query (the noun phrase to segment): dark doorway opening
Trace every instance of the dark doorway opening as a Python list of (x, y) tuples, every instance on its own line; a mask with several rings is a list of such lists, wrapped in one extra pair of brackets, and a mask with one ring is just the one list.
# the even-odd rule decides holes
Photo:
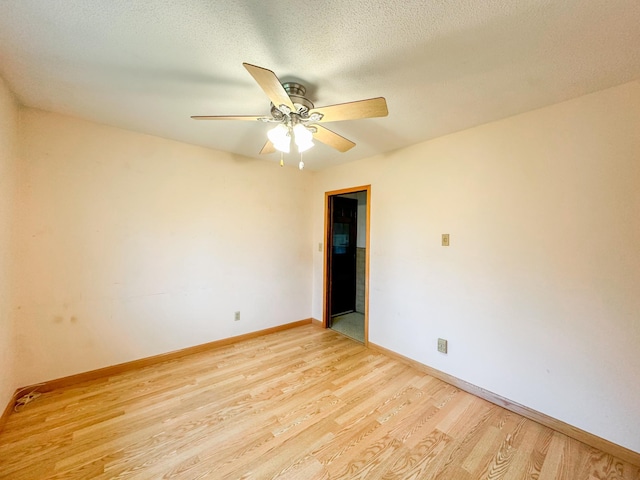
[(332, 242), (330, 256), (331, 254), (331, 317), (355, 311), (356, 277), (357, 208), (358, 204), (357, 199), (337, 195), (330, 197), (331, 223), (331, 236)]
[(370, 187), (366, 186), (326, 193), (326, 216), (325, 318), (324, 325), (365, 344), (367, 340), (368, 310), (368, 228)]

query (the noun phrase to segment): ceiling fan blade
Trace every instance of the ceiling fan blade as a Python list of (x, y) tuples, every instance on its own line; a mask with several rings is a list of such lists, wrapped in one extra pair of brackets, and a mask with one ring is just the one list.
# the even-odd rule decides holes
[(201, 120), (233, 120), (250, 121), (254, 121), (259, 120), (267, 117), (263, 116), (244, 116), (238, 115), (236, 116), (191, 116), (192, 119)]
[(330, 146), (335, 149), (343, 153), (349, 150), (355, 146), (355, 143), (326, 128), (319, 125), (314, 125), (316, 131), (313, 135), (315, 139)]
[(388, 116), (388, 111), (386, 101), (384, 97), (375, 98), (351, 102), (316, 108), (310, 111), (310, 115), (314, 113), (319, 113), (324, 116), (319, 122), (328, 122)]
[(296, 110), (290, 98), (278, 78), (273, 71), (257, 66), (246, 63), (243, 63), (243, 65), (256, 81), (271, 101), (278, 109), (281, 105), (285, 105), (293, 111)]
[(270, 140), (267, 140), (263, 147), (259, 153), (262, 155), (263, 154), (267, 154), (273, 153), (277, 152), (273, 144)]

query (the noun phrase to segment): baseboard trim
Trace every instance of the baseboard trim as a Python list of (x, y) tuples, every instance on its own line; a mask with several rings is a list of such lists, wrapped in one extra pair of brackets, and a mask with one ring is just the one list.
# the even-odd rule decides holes
[(428, 374), (460, 389), (550, 428), (592, 447), (596, 448), (636, 466), (640, 466), (640, 453), (633, 451), (542, 413), (512, 401), (501, 396), (460, 379), (380, 346), (369, 342), (368, 347), (384, 354), (402, 361)]
[(323, 322), (320, 320), (313, 318), (311, 318), (311, 323), (314, 325), (319, 327), (323, 327)]
[(0, 419), (0, 431), (13, 410), (19, 392), (33, 388), (42, 393), (71, 386), (82, 382), (99, 380), (114, 375), (191, 355), (226, 346), (265, 335), (282, 331), (312, 323), (312, 318), (306, 319), (269, 328), (211, 342), (157, 355), (115, 365), (51, 380), (18, 389), (14, 394)]
[(10, 399), (1, 416), (0, 417), (0, 431), (3, 429), (9, 417), (13, 411), (19, 394), (23, 389), (17, 389), (13, 394)]

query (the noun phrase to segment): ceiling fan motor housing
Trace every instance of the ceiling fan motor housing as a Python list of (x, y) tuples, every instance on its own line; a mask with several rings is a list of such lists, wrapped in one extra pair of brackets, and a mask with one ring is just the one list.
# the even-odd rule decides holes
[[(306, 88), (301, 84), (293, 82), (288, 82), (283, 84), (283, 87), (290, 98), (296, 109), (295, 113), (304, 118), (308, 117), (308, 112), (314, 108), (314, 104), (309, 99), (304, 96), (306, 92)], [(274, 118), (279, 119), (283, 117), (283, 113), (280, 111), (279, 106), (275, 106), (272, 102), (271, 112)]]

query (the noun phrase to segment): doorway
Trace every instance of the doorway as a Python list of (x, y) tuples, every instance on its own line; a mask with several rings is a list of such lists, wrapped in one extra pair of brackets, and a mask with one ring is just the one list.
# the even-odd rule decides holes
[(368, 295), (369, 247), (370, 186), (361, 186), (326, 193), (325, 212), (325, 277), (324, 312), (323, 325), (366, 345), (368, 341)]

